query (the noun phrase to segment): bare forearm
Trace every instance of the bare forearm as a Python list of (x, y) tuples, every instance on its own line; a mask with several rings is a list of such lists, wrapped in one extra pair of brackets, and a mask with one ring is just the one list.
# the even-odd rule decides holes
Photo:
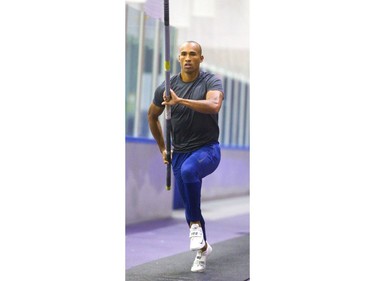
[(157, 143), (158, 146), (161, 153), (165, 150), (165, 145), (162, 130), (161, 125), (158, 119), (156, 120), (151, 118), (151, 120), (149, 117), (149, 127), (152, 134)]
[(179, 99), (178, 103), (198, 112), (206, 114), (214, 114), (218, 113), (220, 108), (219, 103), (213, 100), (199, 100), (183, 99)]
[(195, 111), (206, 114), (217, 114), (221, 107), (223, 95), (220, 91), (208, 91), (206, 95), (206, 99), (202, 100), (185, 99), (177, 96), (175, 92), (171, 89), (171, 98), (167, 100), (164, 94), (164, 100), (163, 105), (171, 105), (180, 104), (189, 108)]

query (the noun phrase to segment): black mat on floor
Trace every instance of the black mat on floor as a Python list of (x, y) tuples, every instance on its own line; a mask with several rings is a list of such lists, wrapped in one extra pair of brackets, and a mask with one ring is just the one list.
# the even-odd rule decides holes
[(233, 239), (218, 243), (212, 245), (213, 251), (207, 260), (207, 264), (206, 271), (202, 273), (194, 273), (190, 271), (191, 266), (195, 257), (196, 252), (191, 251), (150, 262), (131, 268), (126, 271), (126, 281), (184, 281), (188, 280), (201, 281), (242, 281), (249, 280), (249, 234), (238, 238)]

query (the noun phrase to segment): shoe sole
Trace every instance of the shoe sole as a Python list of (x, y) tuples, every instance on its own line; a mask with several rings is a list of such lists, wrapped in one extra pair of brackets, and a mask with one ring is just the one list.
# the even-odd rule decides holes
[(201, 249), (205, 246), (205, 242), (206, 241), (202, 240), (203, 242), (199, 245), (195, 247), (191, 247), (190, 245), (190, 250), (192, 251), (196, 251)]
[(200, 273), (205, 271), (205, 269), (200, 269), (202, 270), (191, 270), (191, 272)]
[(198, 248), (190, 248), (191, 251), (196, 251), (201, 250), (204, 246), (205, 245), (202, 246)]

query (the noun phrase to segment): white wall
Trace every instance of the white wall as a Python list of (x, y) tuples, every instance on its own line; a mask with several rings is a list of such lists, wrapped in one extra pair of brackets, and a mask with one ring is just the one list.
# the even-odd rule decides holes
[(187, 1), (170, 0), (171, 11), (170, 12), (170, 25), (178, 27), (178, 33), (177, 44), (179, 45), (187, 40), (193, 40), (199, 42), (203, 48), (203, 54), (206, 59), (206, 63), (212, 66), (225, 69), (229, 72), (234, 72), (249, 77), (249, 62), (250, 58), (249, 51), (249, 0), (238, 0), (234, 1), (226, 0), (204, 1), (199, 0)]
[[(187, 1), (175, 0), (169, 0), (170, 12), (170, 25), (178, 29), (177, 45), (179, 45), (185, 41), (192, 40), (199, 42), (203, 48), (203, 53), (206, 59), (206, 63), (213, 67), (225, 69), (226, 71), (249, 77), (249, 66), (250, 56), (249, 52), (250, 40), (249, 36), (250, 22), (249, 16), (250, 12), (249, 5), (250, 0), (237, 0), (233, 1), (229, 0), (191, 0)], [(126, 2), (133, 7), (142, 10), (143, 4), (147, 0), (127, 0)], [(161, 4), (164, 2), (159, 0)]]

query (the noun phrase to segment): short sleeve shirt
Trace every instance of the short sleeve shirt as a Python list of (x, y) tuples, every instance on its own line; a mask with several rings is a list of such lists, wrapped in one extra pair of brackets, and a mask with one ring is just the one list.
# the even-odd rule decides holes
[[(172, 145), (175, 152), (189, 152), (197, 149), (206, 144), (218, 142), (219, 137), (218, 114), (208, 114), (200, 113), (180, 104), (171, 106)], [(208, 91), (215, 90), (222, 92), (224, 96), (223, 88), (221, 80), (211, 73), (201, 71), (197, 79), (191, 82), (186, 83), (182, 81), (179, 74), (174, 76), (170, 80), (170, 88), (180, 97), (186, 99), (201, 100), (205, 100)], [(155, 90), (153, 103), (157, 106), (164, 107), (161, 103), (163, 102), (163, 94), (165, 90), (165, 81)]]

